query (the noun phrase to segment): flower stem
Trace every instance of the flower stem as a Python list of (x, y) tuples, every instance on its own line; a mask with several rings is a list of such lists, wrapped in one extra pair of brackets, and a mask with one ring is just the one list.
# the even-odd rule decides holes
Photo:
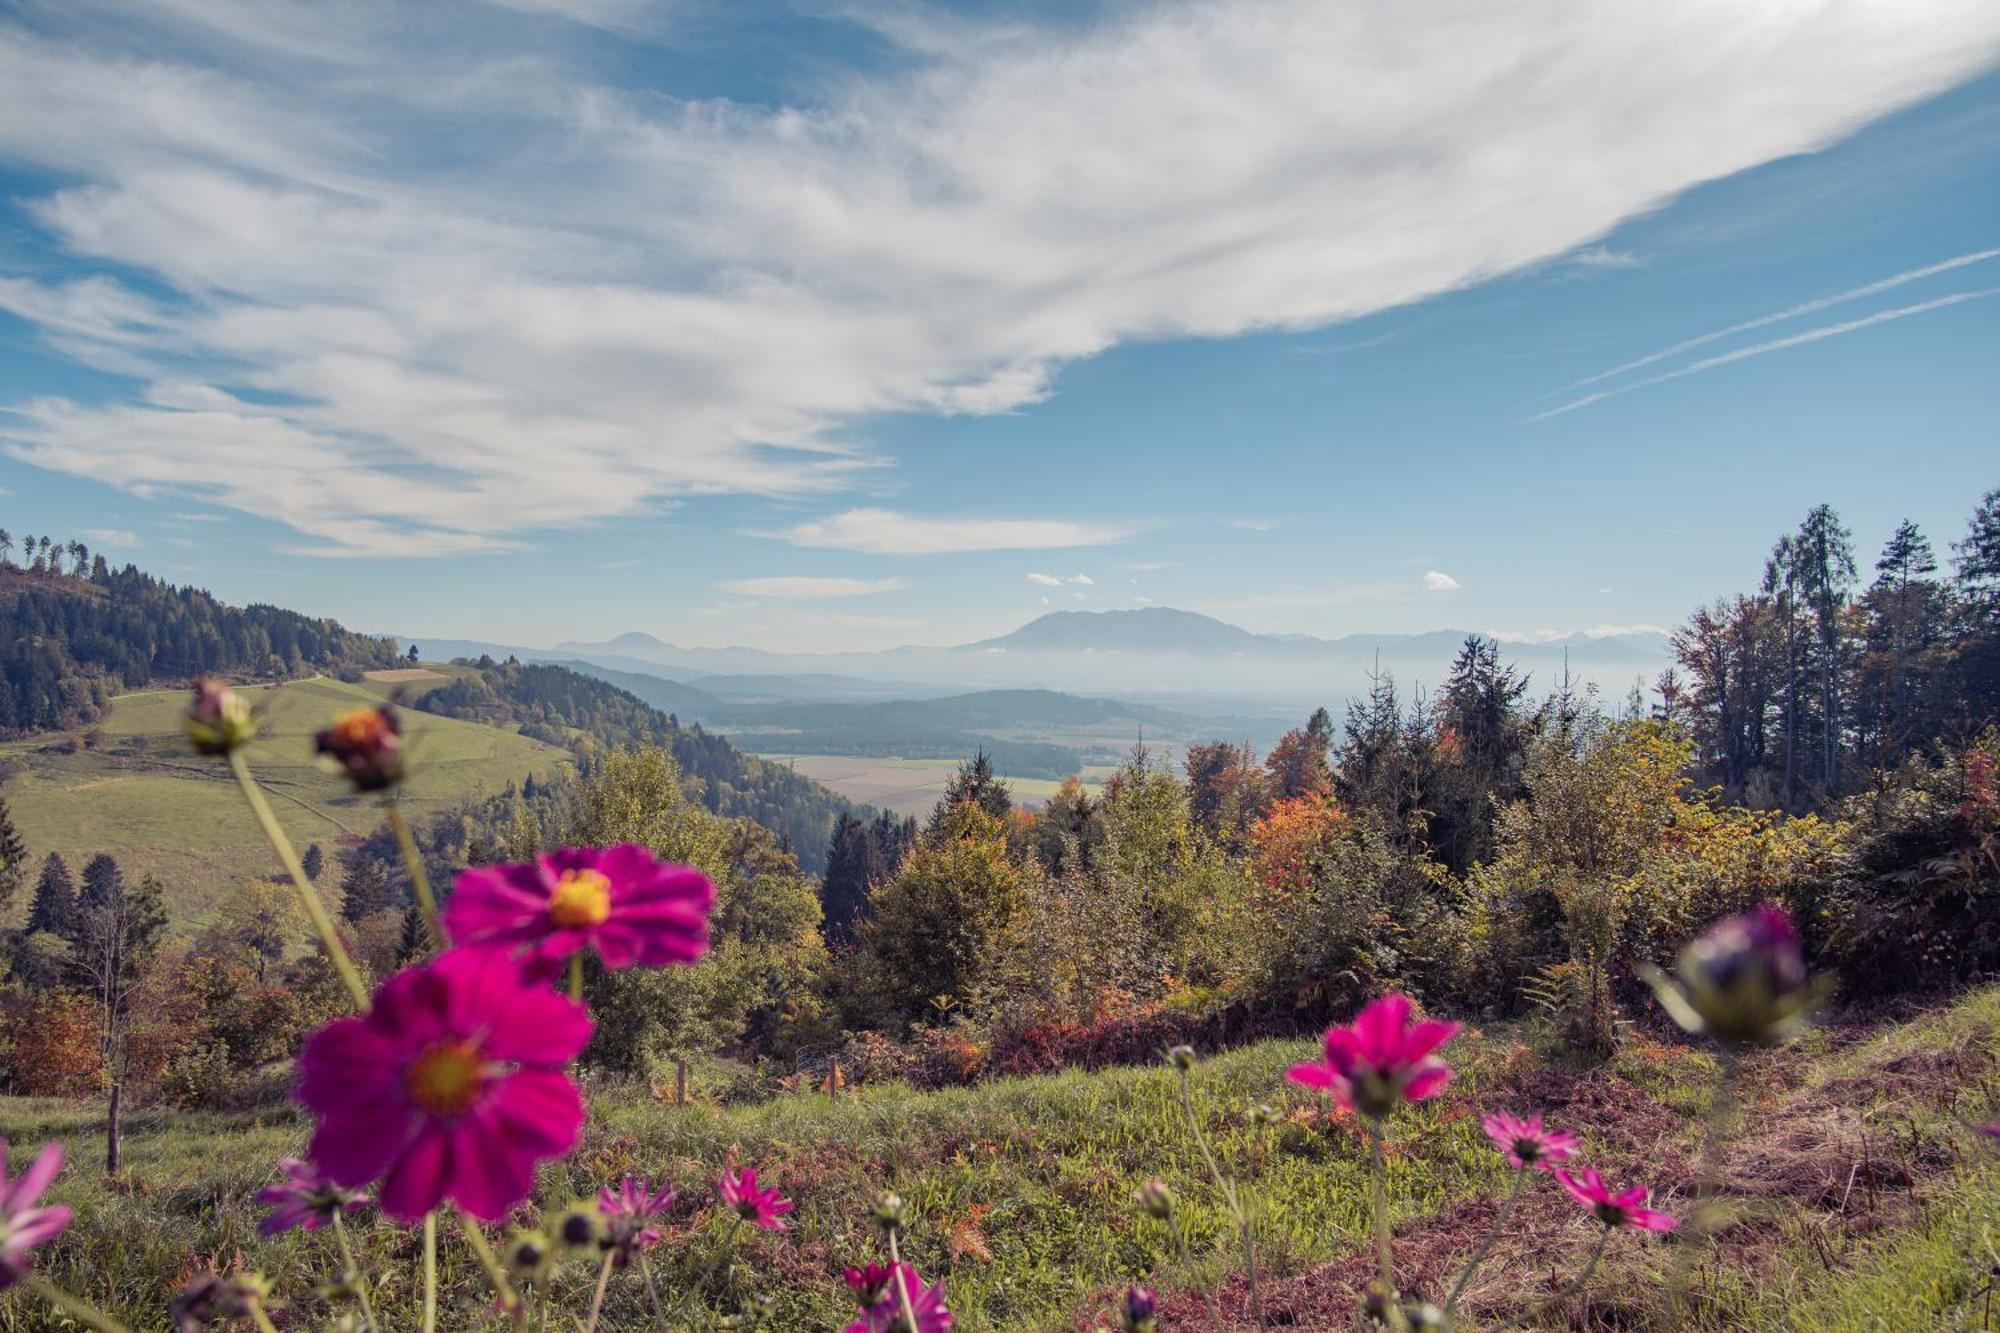
[(731, 1224), (718, 1251), (717, 1259), (701, 1282), (691, 1286), (676, 1310), (676, 1319), (685, 1319), (700, 1291), (726, 1272), (733, 1255), (735, 1239), (742, 1226), (743, 1216), (732, 1211)]
[(615, 1251), (607, 1251), (601, 1264), (584, 1333), (595, 1333), (606, 1293)]
[(1514, 1173), (1514, 1180), (1496, 1217), (1484, 1240), (1450, 1292), (1443, 1310), (1448, 1325), (1457, 1304), (1477, 1271), (1490, 1255), (1522, 1193), (1530, 1172), (1530, 1168), (1519, 1168)]
[(352, 1275), (358, 1299), (369, 1333), (384, 1333), (373, 1307), (368, 1276), (362, 1268), (345, 1229), (340, 1210), (336, 1208), (332, 1215), (332, 1228), (348, 1273)]
[(572, 953), (568, 963), (568, 992), (570, 1000), (578, 1002), (583, 1001), (584, 981), (583, 958), (581, 953)]
[[(1191, 1250), (1175, 1216), (1170, 1212), (1166, 1219), (1170, 1234), (1183, 1265), (1192, 1270), (1193, 1262)], [(1198, 1289), (1216, 1332), (1222, 1333), (1223, 1325), (1219, 1309), (1212, 1291), (1206, 1286)]]
[(369, 993), (339, 937), (334, 924), (310, 879), (306, 876), (291, 842), (282, 829), (249, 769), (241, 749), (229, 752), (228, 759), (232, 772), (264, 834), (300, 893), (312, 924), (330, 961), (360, 1010), (369, 1006)]
[(32, 1270), (19, 1275), (21, 1285), (72, 1318), (102, 1333), (131, 1333), (127, 1327), (111, 1316), (58, 1288)]
[(253, 1322), (260, 1333), (279, 1333), (264, 1309), (261, 1302), (252, 1302), (249, 1306), (249, 1312)]
[(1233, 1185), (1222, 1171), (1212, 1152), (1192, 1100), (1189, 1070), (1181, 1069), (1178, 1074), (1181, 1102), (1192, 1133), (1206, 1164), (1222, 1193), (1238, 1229), (1243, 1250), (1254, 1321), (1258, 1328), (1265, 1327), (1265, 1321), (1259, 1285), (1252, 1226)]
[(1735, 1114), (1740, 1053), (1733, 1047), (1724, 1047), (1719, 1059), (1716, 1076), (1695, 1166), (1696, 1186), (1695, 1204), (1677, 1252), (1667, 1289), (1666, 1302), (1669, 1325), (1677, 1327), (1682, 1323), (1687, 1292), (1698, 1250), (1703, 1248), (1711, 1230), (1710, 1206), (1720, 1187), (1721, 1141)]
[(670, 1333), (667, 1317), (652, 1274), (649, 1261), (642, 1248), (638, 1255), (642, 1275), (655, 1316), (659, 1320), (662, 1333)]
[(891, 1262), (891, 1269), (896, 1285), (900, 1306), (909, 1329), (913, 1333), (920, 1328), (909, 1291), (903, 1265), (900, 1258), (897, 1229), (891, 1226), (887, 1233)]
[(437, 1297), (436, 1215), (433, 1210), (424, 1215), (422, 1226), (422, 1304), (421, 1327), (424, 1333), (434, 1333), (436, 1327)]
[(1366, 1138), (1370, 1149), (1371, 1190), (1374, 1234), (1378, 1256), (1379, 1281), (1387, 1326), (1398, 1333), (1407, 1333), (1408, 1322), (1402, 1311), (1395, 1284), (1391, 1232), (1388, 1210), (1386, 1162), (1378, 1124), (1364, 1120)]
[(520, 1299), (488, 1243), (475, 1218), (461, 1211), (460, 1215), (461, 1231), (479, 1263), (503, 1310), (510, 1313), (518, 1312), (521, 1308)]
[(438, 906), (420, 855), (409, 827), (393, 794), (385, 796), (384, 802), (388, 819), (397, 841), (434, 949), (442, 950), (446, 943), (440, 920)]

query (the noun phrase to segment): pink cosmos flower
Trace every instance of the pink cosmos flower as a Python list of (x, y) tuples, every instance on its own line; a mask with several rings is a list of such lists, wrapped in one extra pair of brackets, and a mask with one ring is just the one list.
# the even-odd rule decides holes
[(402, 970), (381, 985), (366, 1016), (334, 1020), (309, 1037), (300, 1058), (299, 1100), (319, 1117), (308, 1156), (336, 1184), (353, 1189), (381, 1179), (380, 1205), (392, 1218), (416, 1220), (449, 1197), (481, 1220), (497, 1221), (531, 1192), (536, 1162), (565, 1155), (576, 1143), (585, 1114), (579, 1090), (561, 1068), (585, 1046), (593, 1027), (582, 1006), (525, 978), (520, 964), (495, 951), (451, 950), (426, 965)]
[(37, 1202), (61, 1170), (65, 1153), (60, 1142), (45, 1143), (32, 1164), (13, 1181), (7, 1179), (7, 1141), (0, 1137), (0, 1292), (15, 1284), (32, 1267), (32, 1251), (50, 1241), (67, 1227), (73, 1214), (65, 1205), (37, 1206)]
[(1557, 1167), (1552, 1173), (1565, 1190), (1580, 1204), (1589, 1210), (1608, 1228), (1628, 1226), (1650, 1231), (1663, 1232), (1677, 1227), (1678, 1219), (1669, 1214), (1644, 1207), (1650, 1192), (1646, 1187), (1636, 1186), (1615, 1195), (1593, 1168), (1583, 1168), (1576, 1175)]
[(603, 849), (570, 848), (538, 856), (533, 862), (478, 867), (459, 874), (443, 920), (453, 944), (529, 952), (543, 959), (562, 959), (591, 946), (607, 968), (692, 963), (708, 949), (707, 915), (714, 899), (714, 885), (693, 867), (661, 861), (643, 845), (627, 844)]
[(1537, 1168), (1547, 1170), (1571, 1158), (1577, 1143), (1575, 1136), (1567, 1132), (1545, 1129), (1539, 1114), (1523, 1119), (1505, 1111), (1485, 1116), (1481, 1124), (1489, 1140), (1515, 1169)]
[(368, 1195), (343, 1190), (307, 1162), (289, 1156), (278, 1163), (286, 1178), (281, 1184), (268, 1187), (254, 1196), (257, 1203), (273, 1207), (274, 1211), (261, 1222), (258, 1229), (261, 1236), (271, 1237), (296, 1227), (308, 1231), (319, 1229), (339, 1213), (354, 1211), (369, 1202)]
[(1351, 1026), (1332, 1026), (1324, 1034), (1324, 1060), (1294, 1065), (1287, 1074), (1290, 1081), (1328, 1091), (1339, 1105), (1373, 1119), (1383, 1119), (1405, 1101), (1421, 1101), (1436, 1095), (1451, 1079), (1450, 1067), (1431, 1053), (1459, 1032), (1458, 1023), (1430, 1019), (1411, 1025), (1412, 1002), (1403, 994), (1393, 993), (1377, 998), (1362, 1009)]
[[(847, 1270), (848, 1282), (864, 1305), (859, 1317), (846, 1326), (845, 1333), (939, 1333), (953, 1327), (955, 1320), (946, 1307), (943, 1281), (926, 1289), (917, 1269), (905, 1263), (891, 1267), (871, 1264), (866, 1270)], [(899, 1277), (907, 1290), (911, 1310), (916, 1317), (916, 1327), (913, 1331), (905, 1314), (897, 1282)], [(867, 1300), (871, 1291), (879, 1293), (872, 1304)], [(857, 1281), (857, 1275), (870, 1285)]]
[(633, 1249), (649, 1248), (661, 1241), (662, 1233), (651, 1221), (669, 1210), (675, 1201), (675, 1191), (668, 1186), (654, 1191), (651, 1179), (626, 1175), (615, 1190), (608, 1186), (601, 1189), (598, 1198), (598, 1211), (605, 1220), (606, 1237), (619, 1252), (628, 1253)]
[(785, 1231), (790, 1228), (781, 1218), (795, 1209), (794, 1202), (783, 1198), (775, 1187), (762, 1190), (758, 1188), (756, 1170), (746, 1168), (726, 1172), (717, 1182), (715, 1187), (723, 1205), (733, 1210), (742, 1218), (765, 1230)]

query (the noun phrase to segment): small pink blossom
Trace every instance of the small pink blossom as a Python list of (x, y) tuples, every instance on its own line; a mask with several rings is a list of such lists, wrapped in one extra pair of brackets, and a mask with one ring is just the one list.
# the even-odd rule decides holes
[(1411, 1023), (1413, 1003), (1403, 994), (1393, 993), (1377, 998), (1362, 1009), (1351, 1025), (1329, 1027), (1324, 1036), (1324, 1059), (1294, 1065), (1287, 1074), (1290, 1081), (1328, 1091), (1339, 1105), (1374, 1120), (1384, 1119), (1405, 1101), (1420, 1101), (1435, 1096), (1451, 1079), (1451, 1068), (1431, 1053), (1459, 1032), (1458, 1023), (1434, 1019)]
[(542, 960), (562, 959), (592, 947), (608, 969), (693, 963), (708, 950), (708, 917), (715, 889), (705, 874), (689, 866), (661, 861), (647, 847), (627, 844), (606, 848), (568, 848), (540, 855), (532, 862), (477, 867), (459, 874), (443, 922), (455, 945), (528, 953)]
[(654, 1190), (651, 1179), (626, 1175), (615, 1190), (608, 1186), (600, 1190), (597, 1209), (605, 1221), (606, 1237), (620, 1253), (628, 1253), (633, 1249), (649, 1248), (661, 1241), (662, 1233), (653, 1221), (672, 1207), (676, 1193), (670, 1186)]
[(256, 1202), (273, 1208), (273, 1212), (261, 1222), (258, 1229), (261, 1236), (271, 1237), (296, 1227), (308, 1231), (319, 1229), (339, 1213), (357, 1210), (369, 1201), (367, 1195), (344, 1190), (307, 1162), (289, 1156), (278, 1163), (286, 1178), (282, 1183), (268, 1187), (255, 1196)]
[(1575, 1136), (1569, 1132), (1545, 1129), (1539, 1114), (1524, 1119), (1505, 1111), (1486, 1115), (1481, 1124), (1489, 1140), (1515, 1169), (1536, 1168), (1546, 1170), (1571, 1158), (1577, 1143)]
[(1664, 1233), (1678, 1225), (1678, 1219), (1669, 1214), (1644, 1207), (1651, 1191), (1638, 1185), (1615, 1195), (1593, 1168), (1582, 1168), (1576, 1175), (1559, 1168), (1552, 1172), (1564, 1189), (1608, 1228), (1629, 1227)]
[(742, 1218), (765, 1230), (785, 1231), (790, 1228), (781, 1218), (794, 1210), (795, 1204), (790, 1200), (783, 1198), (775, 1187), (759, 1190), (757, 1182), (757, 1173), (753, 1168), (727, 1171), (717, 1182), (715, 1188), (723, 1205), (733, 1210)]
[(60, 1142), (46, 1143), (28, 1168), (11, 1181), (7, 1178), (7, 1141), (0, 1137), (0, 1292), (13, 1285), (32, 1268), (32, 1251), (52, 1240), (68, 1226), (73, 1212), (63, 1205), (38, 1206), (38, 1201), (63, 1167), (64, 1152)]
[[(870, 1265), (866, 1270), (847, 1270), (848, 1282), (863, 1305), (860, 1317), (846, 1325), (845, 1333), (940, 1333), (953, 1327), (955, 1320), (946, 1307), (943, 1281), (926, 1289), (918, 1270), (905, 1263), (893, 1266)], [(898, 1287), (899, 1280), (907, 1292), (911, 1311), (916, 1316), (916, 1328), (912, 1330), (903, 1308), (903, 1293)], [(870, 1292), (878, 1293), (872, 1304), (868, 1299)]]

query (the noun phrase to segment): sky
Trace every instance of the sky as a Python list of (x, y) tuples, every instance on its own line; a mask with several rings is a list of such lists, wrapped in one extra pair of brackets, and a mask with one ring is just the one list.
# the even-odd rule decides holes
[(643, 630), (682, 644), (832, 651), (987, 638), (1050, 610), (1176, 605), (1264, 631), (1327, 634), (1466, 628), (1520, 638), (1676, 623), (1698, 604), (1753, 584), (1772, 541), (1820, 501), (1843, 513), (1867, 562), (1905, 516), (1946, 552), (2000, 465), (2000, 8), (1985, 0), (1713, 0), (1626, 8), (1594, 0), (960, 4), (642, 0), (149, 0), (0, 0), (0, 527), (57, 534), (235, 601), (274, 601), (371, 631), (540, 644)]

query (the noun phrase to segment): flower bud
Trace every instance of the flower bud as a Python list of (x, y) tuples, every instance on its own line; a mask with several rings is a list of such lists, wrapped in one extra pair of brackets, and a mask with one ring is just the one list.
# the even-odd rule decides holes
[(1196, 1052), (1192, 1046), (1183, 1044), (1170, 1048), (1167, 1053), (1168, 1062), (1176, 1069), (1185, 1072), (1191, 1070), (1196, 1062)]
[(226, 1277), (213, 1271), (196, 1276), (187, 1282), (169, 1304), (169, 1315), (175, 1333), (197, 1333), (228, 1322), (248, 1318), (262, 1306), (269, 1293), (268, 1283), (261, 1275), (251, 1272)]
[(1174, 1213), (1175, 1203), (1174, 1195), (1164, 1181), (1156, 1178), (1148, 1181), (1137, 1191), (1136, 1198), (1143, 1211), (1155, 1219), (1164, 1221), (1170, 1219)]
[(1125, 1294), (1122, 1312), (1122, 1328), (1125, 1333), (1153, 1333), (1157, 1323), (1157, 1299), (1154, 1291), (1134, 1285)]
[(871, 1208), (871, 1221), (886, 1234), (901, 1234), (906, 1230), (907, 1214), (905, 1202), (894, 1192), (882, 1195)]
[(547, 1235), (538, 1229), (523, 1229), (513, 1233), (508, 1239), (504, 1252), (504, 1261), (510, 1276), (516, 1283), (523, 1284), (544, 1280), (551, 1270), (553, 1248)]
[(395, 709), (389, 704), (360, 708), (341, 714), (331, 726), (315, 735), (315, 752), (329, 757), (359, 792), (383, 791), (401, 782), (403, 775), (400, 728)]
[(192, 700), (183, 721), (185, 734), (198, 754), (211, 756), (226, 755), (249, 744), (256, 734), (259, 722), (249, 701), (225, 682), (214, 676), (205, 676), (195, 682)]
[(1757, 1043), (1780, 1041), (1796, 1032), (1826, 993), (1826, 987), (1808, 978), (1796, 928), (1785, 911), (1767, 904), (1753, 911), (1718, 921), (1686, 947), (1677, 966), (1677, 984), (1655, 973), (1649, 977), (1664, 1008), (1687, 1030), (1706, 1033), (1726, 1042)]
[(603, 1233), (603, 1220), (601, 1214), (591, 1205), (579, 1203), (564, 1209), (555, 1222), (553, 1233), (557, 1241), (564, 1247), (575, 1250), (596, 1248)]

